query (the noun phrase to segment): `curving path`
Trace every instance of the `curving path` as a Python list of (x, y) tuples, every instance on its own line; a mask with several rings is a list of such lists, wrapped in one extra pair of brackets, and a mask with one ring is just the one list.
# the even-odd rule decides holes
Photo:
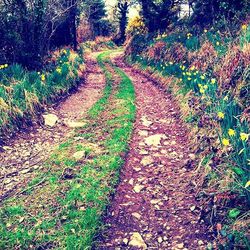
[(193, 176), (192, 172), (185, 168), (185, 162), (190, 158), (188, 132), (180, 117), (178, 106), (173, 98), (155, 86), (153, 82), (131, 68), (122, 63), (122, 53), (113, 54), (113, 62), (124, 71), (132, 80), (135, 86), (137, 98), (137, 117), (130, 151), (127, 157), (126, 163), (121, 172), (121, 181), (118, 187), (112, 203), (104, 220), (106, 227), (95, 249), (103, 250), (110, 249), (167, 249), (172, 250), (185, 249), (193, 250), (206, 249), (206, 227), (199, 220), (199, 213), (190, 181)]

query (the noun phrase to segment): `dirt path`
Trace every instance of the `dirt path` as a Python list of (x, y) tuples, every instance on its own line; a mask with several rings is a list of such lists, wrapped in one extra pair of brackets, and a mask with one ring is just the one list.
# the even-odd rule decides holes
[(85, 84), (84, 81), (79, 87), (77, 92), (55, 107), (50, 107), (47, 111), (48, 113), (55, 114), (59, 119), (55, 127), (35, 126), (29, 129), (29, 131), (18, 134), (18, 136), (7, 143), (3, 148), (4, 150), (0, 154), (0, 202), (7, 197), (14, 193), (19, 189), (27, 184), (27, 183), (33, 176), (33, 172), (37, 169), (42, 168), (44, 162), (50, 155), (52, 151), (57, 145), (66, 140), (67, 137), (74, 128), (75, 124), (72, 124), (83, 118), (86, 112), (101, 96), (105, 83), (104, 76), (95, 59), (96, 55), (92, 54), (86, 56), (86, 66), (87, 64)]
[(165, 94), (149, 80), (144, 77), (122, 63), (121, 55), (117, 54), (113, 60), (132, 80), (135, 86), (137, 98), (137, 116), (133, 138), (131, 144), (131, 149), (121, 173), (121, 181), (118, 187), (113, 201), (107, 215), (104, 220), (108, 228), (103, 232), (101, 242), (98, 243), (96, 249), (166, 249), (174, 250), (181, 249), (187, 249), (191, 250), (206, 249), (206, 229), (204, 225), (199, 222), (199, 214), (193, 191), (190, 182), (193, 173), (184, 167), (186, 160), (190, 157), (188, 137), (187, 129), (179, 117), (180, 113), (175, 102), (170, 95)]

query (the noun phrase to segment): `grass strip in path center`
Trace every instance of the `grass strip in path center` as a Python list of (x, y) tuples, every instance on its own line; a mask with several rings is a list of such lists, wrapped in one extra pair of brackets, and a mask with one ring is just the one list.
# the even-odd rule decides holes
[[(128, 143), (131, 137), (135, 118), (135, 107), (134, 103), (135, 97), (134, 88), (132, 83), (125, 73), (111, 64), (108, 59), (112, 51), (102, 53), (98, 57), (98, 62), (106, 77), (106, 86), (103, 97), (89, 110), (88, 123), (84, 127), (76, 131), (69, 140), (62, 144), (55, 151), (37, 176), (22, 193), (5, 201), (0, 207), (0, 249), (90, 249), (93, 243), (94, 236), (101, 227), (101, 217), (109, 202), (110, 196), (114, 191), (119, 178), (120, 169), (124, 162), (124, 156), (128, 149)], [(114, 88), (114, 78), (119, 80)]]

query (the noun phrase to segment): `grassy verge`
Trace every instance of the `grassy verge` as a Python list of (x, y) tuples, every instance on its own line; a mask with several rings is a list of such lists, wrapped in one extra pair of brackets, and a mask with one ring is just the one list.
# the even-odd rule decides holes
[(27, 71), (19, 65), (1, 65), (0, 74), (0, 138), (4, 133), (9, 132), (30, 122), (41, 110), (43, 106), (54, 101), (59, 97), (69, 92), (69, 90), (77, 86), (84, 70), (83, 60), (81, 55), (69, 49), (67, 49), (57, 51), (52, 54), (46, 65), (45, 69), (41, 72), (33, 71)]
[[(89, 113), (87, 125), (76, 131), (74, 136), (65, 143), (61, 144), (41, 170), (22, 193), (5, 201), (0, 207), (0, 249), (45, 249), (49, 248), (58, 249), (90, 249), (95, 235), (101, 226), (101, 217), (118, 182), (120, 169), (124, 162), (123, 156), (128, 149), (128, 143), (132, 133), (135, 111), (134, 101), (135, 97), (133, 85), (129, 78), (120, 70), (107, 63), (107, 58), (111, 52), (100, 54), (98, 60), (105, 73), (107, 82), (103, 97), (94, 106)], [(111, 73), (116, 72), (114, 78)]]
[[(218, 80), (213, 75), (208, 72), (202, 72), (187, 63), (184, 65), (180, 63), (166, 62), (165, 60), (153, 59), (137, 55), (130, 62), (137, 66), (145, 72), (147, 72), (159, 82), (162, 82), (165, 88), (173, 94), (179, 102), (183, 113), (183, 117), (188, 124), (193, 135), (196, 139), (193, 151), (196, 153), (196, 167), (200, 191), (198, 198), (205, 204), (206, 215), (203, 219), (212, 227), (216, 234), (220, 247), (227, 247), (229, 243), (236, 246), (240, 245), (249, 248), (249, 243), (247, 237), (247, 218), (249, 218), (250, 194), (250, 183), (249, 160), (250, 156), (249, 137), (249, 126), (246, 120), (242, 119), (243, 115), (243, 110), (230, 92), (223, 93), (219, 88)], [(217, 210), (216, 214), (213, 213), (212, 202)], [(218, 227), (222, 229), (216, 232)]]

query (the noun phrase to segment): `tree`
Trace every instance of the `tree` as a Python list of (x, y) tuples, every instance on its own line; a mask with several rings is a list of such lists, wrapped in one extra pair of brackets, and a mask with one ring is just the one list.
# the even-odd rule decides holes
[(129, 4), (128, 1), (120, 2), (122, 1), (119, 1), (117, 7), (118, 11), (119, 25), (119, 36), (118, 43), (123, 44), (125, 42), (126, 36), (126, 29), (128, 21), (128, 17), (127, 16), (129, 8)]
[(129, 10), (133, 5), (137, 4), (137, 1), (135, 0), (118, 0), (117, 4), (114, 6), (113, 15), (118, 25), (118, 32), (117, 37), (114, 41), (118, 44), (122, 44), (125, 42), (126, 38), (126, 30), (128, 23), (128, 16)]
[(83, 17), (89, 24), (91, 28), (92, 34), (93, 34), (92, 37), (93, 38), (97, 36), (102, 35), (102, 24), (104, 19), (107, 15), (106, 16), (105, 4), (103, 0), (84, 0), (81, 5), (81, 9), (83, 16)]
[(180, 5), (181, 1), (177, 0), (162, 0), (158, 1), (150, 0), (139, 0), (142, 10), (142, 15), (149, 32), (154, 32), (159, 30), (164, 32), (170, 23), (177, 19), (177, 15), (180, 10)]
[[(57, 47), (61, 45), (72, 44), (76, 49), (76, 19), (78, 14), (77, 9), (78, 0), (10, 0), (0, 0), (0, 51), (0, 63), (8, 62), (11, 63), (20, 63), (24, 66), (31, 68), (37, 68), (41, 67), (44, 56), (47, 54), (49, 49)], [(58, 30), (66, 26), (68, 21), (68, 29), (64, 30), (64, 37), (69, 39), (62, 39), (63, 43), (58, 38)]]
[(192, 22), (197, 24), (201, 26), (204, 26), (212, 24), (217, 20), (221, 20), (224, 19), (230, 22), (227, 23), (231, 23), (233, 19), (238, 16), (242, 19), (244, 19), (244, 18), (249, 11), (249, 1), (247, 0), (222, 0), (224, 1), (218, 0), (192, 0), (190, 4), (193, 10), (192, 21)]

